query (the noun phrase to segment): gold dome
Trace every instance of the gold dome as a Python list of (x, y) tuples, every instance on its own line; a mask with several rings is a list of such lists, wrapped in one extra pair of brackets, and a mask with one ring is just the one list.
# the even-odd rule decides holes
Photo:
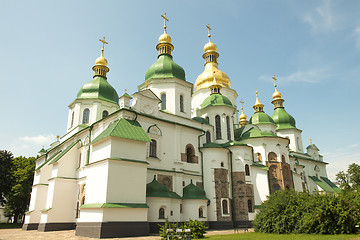
[(205, 70), (198, 76), (195, 82), (195, 90), (198, 90), (204, 88), (208, 88), (213, 85), (214, 85), (214, 78), (215, 76), (216, 81), (215, 83), (221, 86), (221, 87), (225, 87), (229, 88), (231, 87), (231, 83), (229, 78), (226, 73), (223, 72), (219, 70), (217, 66), (219, 64), (215, 63), (207, 63), (205, 66)]
[(106, 58), (103, 57), (103, 54), (101, 54), (101, 56), (96, 59), (95, 64), (96, 65), (98, 65), (107, 66), (108, 62), (107, 62)]
[(159, 41), (157, 42), (162, 43), (171, 43), (172, 40), (171, 39), (170, 35), (167, 34), (166, 31), (159, 37)]
[(209, 39), (209, 41), (206, 45), (205, 43), (204, 50), (205, 53), (210, 52), (217, 52), (217, 48), (216, 44), (212, 43)]
[(264, 107), (264, 106), (259, 100), (258, 96), (258, 92), (256, 90), (256, 103), (255, 101), (254, 107)]
[(247, 116), (245, 115), (243, 111), (242, 111), (241, 115), (239, 117), (240, 122), (246, 120), (247, 118)]
[(281, 93), (277, 91), (276, 87), (275, 89), (275, 91), (272, 96), (272, 98), (275, 100), (283, 98), (282, 97)]

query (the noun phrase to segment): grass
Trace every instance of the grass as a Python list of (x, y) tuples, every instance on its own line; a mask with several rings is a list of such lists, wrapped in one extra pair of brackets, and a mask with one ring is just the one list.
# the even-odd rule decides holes
[(352, 235), (343, 234), (339, 235), (332, 235), (310, 234), (275, 234), (257, 233), (253, 232), (251, 233), (245, 233), (225, 235), (216, 235), (207, 237), (204, 239), (219, 240), (323, 240), (339, 240), (356, 239), (360, 239), (360, 234)]
[(0, 223), (0, 229), (10, 229), (17, 228), (21, 228), (23, 224), (21, 223), (15, 223), (17, 224), (13, 223)]

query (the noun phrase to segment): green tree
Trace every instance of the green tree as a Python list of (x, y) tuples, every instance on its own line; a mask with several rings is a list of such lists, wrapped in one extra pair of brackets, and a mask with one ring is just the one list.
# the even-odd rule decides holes
[(21, 157), (14, 158), (12, 162), (11, 172), (13, 180), (13, 183), (11, 187), (11, 190), (7, 196), (6, 195), (7, 202), (5, 206), (5, 215), (14, 217), (14, 223), (16, 223), (19, 216), (23, 215), (28, 208), (31, 194), (34, 174), (35, 164), (35, 157), (30, 157), (28, 158), (20, 156)]
[(0, 205), (3, 206), (6, 202), (6, 197), (10, 191), (11, 189), (12, 183), (11, 185), (12, 180), (11, 165), (12, 167), (13, 154), (9, 151), (4, 150), (0, 150)]
[(349, 165), (347, 172), (341, 171), (340, 172), (336, 174), (336, 180), (340, 183), (340, 187), (345, 190), (355, 190), (359, 188), (360, 186), (360, 165), (356, 164), (357, 163), (353, 163)]

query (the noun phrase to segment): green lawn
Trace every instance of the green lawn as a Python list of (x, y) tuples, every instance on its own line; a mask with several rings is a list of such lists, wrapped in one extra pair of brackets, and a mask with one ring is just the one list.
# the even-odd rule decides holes
[(260, 240), (323, 240), (339, 240), (356, 239), (360, 239), (360, 234), (354, 235), (329, 235), (307, 234), (275, 234), (255, 233), (254, 232), (250, 233), (235, 234), (227, 235), (218, 235), (206, 237), (206, 239), (217, 240), (255, 240), (253, 239)]

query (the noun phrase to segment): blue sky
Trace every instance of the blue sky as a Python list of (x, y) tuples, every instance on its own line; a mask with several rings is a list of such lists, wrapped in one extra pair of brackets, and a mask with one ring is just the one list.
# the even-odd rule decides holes
[(228, 74), (234, 88), (245, 102), (244, 109), (248, 117), (252, 116), (256, 90), (267, 114), (272, 115), (273, 109), (271, 96), (274, 90), (271, 77), (275, 74), (278, 79), (278, 90), (282, 93), (286, 110), (296, 119), (297, 127), (303, 130), (303, 142), (306, 147), (311, 137), (321, 151), (328, 166), (329, 177), (334, 180), (337, 172), (346, 169), (351, 162), (360, 163), (360, 113), (359, 109), (360, 69), (360, 1), (237, 1), (199, 1), (189, 0), (181, 1), (2, 1), (0, 50), (1, 87), (0, 106), (2, 110), (0, 144), (0, 148), (12, 151), (14, 155), (35, 156), (43, 145), (47, 148), (57, 135), (63, 136), (66, 131), (68, 106), (75, 98), (81, 86), (92, 79), (94, 61), (100, 54), (101, 45), (98, 39), (104, 36), (109, 43), (105, 48), (105, 55), (109, 63), (108, 80), (121, 95), (126, 88), (132, 94), (144, 80), (145, 71), (157, 59), (156, 47), (158, 37), (163, 33), (163, 19), (159, 16), (166, 12), (169, 19), (168, 32), (172, 38), (174, 47), (174, 61), (185, 69), (187, 80), (193, 83), (203, 70), (203, 47), (207, 40), (206, 24), (211, 24), (212, 41), (217, 44), (219, 55), (219, 68)]

